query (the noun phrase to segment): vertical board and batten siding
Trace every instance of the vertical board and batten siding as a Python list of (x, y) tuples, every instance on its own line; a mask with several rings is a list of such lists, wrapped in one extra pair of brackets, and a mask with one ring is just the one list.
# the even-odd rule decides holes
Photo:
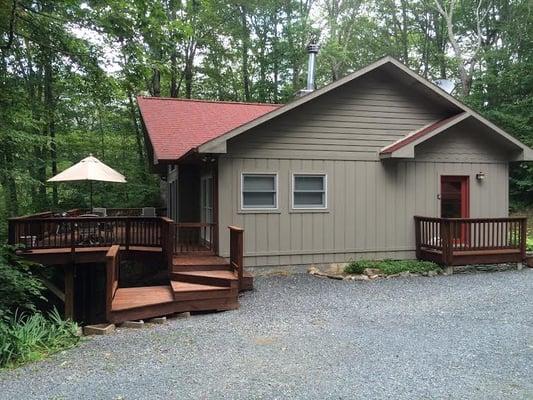
[[(226, 230), (227, 225), (241, 225), (245, 231), (245, 265), (250, 266), (277, 266), (345, 262), (350, 259), (365, 258), (414, 258), (414, 215), (438, 216), (440, 212), (439, 195), (441, 175), (469, 175), (471, 184), (471, 217), (506, 216), (508, 207), (507, 192), (507, 166), (482, 146), (474, 159), (465, 158), (461, 140), (444, 142), (437, 153), (431, 146), (421, 147), (414, 161), (379, 161), (378, 150), (411, 132), (448, 115), (453, 111), (421, 98), (412, 87), (407, 87), (374, 73), (364, 79), (359, 79), (229, 141), (228, 153), (219, 157), (219, 235), (221, 255), (228, 257), (229, 239)], [(241, 172), (273, 172), (278, 174), (278, 210), (267, 212), (242, 211), (240, 201)], [(300, 172), (326, 173), (328, 188), (327, 210), (300, 211), (291, 209), (292, 174)], [(476, 181), (475, 176), (481, 170), (488, 177), (482, 184)], [(446, 153), (446, 162), (439, 158)]]
[[(219, 162), (220, 202), (219, 226), (238, 225), (245, 229), (245, 257), (247, 266), (288, 265), (341, 262), (358, 258), (405, 258), (414, 257), (414, 215), (439, 216), (440, 204), (438, 199), (440, 175), (469, 175), (471, 184), (470, 193), (471, 217), (507, 217), (507, 163), (455, 163), (403, 161), (389, 164), (369, 161), (309, 160), (221, 158)], [(240, 173), (245, 171), (277, 172), (279, 181), (279, 209), (271, 212), (244, 212), (240, 210)], [(291, 210), (291, 173), (300, 171), (325, 172), (328, 176), (328, 209), (324, 211), (314, 211), (306, 212)], [(223, 256), (228, 256), (224, 250), (229, 248), (228, 238), (222, 228), (220, 234), (220, 248)], [(474, 177), (480, 170), (486, 174), (487, 179), (480, 183)]]

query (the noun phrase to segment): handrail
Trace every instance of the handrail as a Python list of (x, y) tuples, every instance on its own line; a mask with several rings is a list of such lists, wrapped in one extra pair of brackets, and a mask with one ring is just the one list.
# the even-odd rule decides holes
[(120, 245), (114, 245), (109, 248), (106, 254), (106, 316), (107, 320), (110, 320), (112, 307), (112, 303), (118, 288), (118, 284), (120, 271)]
[[(46, 211), (38, 213), (33, 214), (29, 214), (22, 216), (8, 218), (13, 220), (20, 219), (34, 219), (47, 218), (45, 219), (54, 218), (77, 217), (81, 214), (93, 212), (91, 209), (74, 208), (76, 209), (71, 209), (64, 212), (65, 217), (58, 216), (61, 212)], [(136, 208), (106, 208), (107, 216), (110, 217), (141, 217), (142, 210), (141, 206)], [(157, 217), (163, 216), (167, 208), (156, 207), (155, 209)]]
[(216, 234), (217, 224), (204, 222), (173, 222), (172, 227), (173, 233), (174, 253), (181, 253), (214, 252), (216, 249)]
[(239, 290), (243, 289), (243, 280), (244, 258), (244, 242), (243, 244), (244, 229), (234, 226), (229, 226), (230, 234), (230, 265), (237, 273), (239, 285)]
[(69, 248), (74, 252), (77, 247), (107, 247), (115, 244), (124, 245), (128, 251), (131, 246), (161, 247), (165, 239), (162, 233), (163, 221), (161, 217), (131, 217), (122, 216), (118, 217), (63, 217), (20, 219), (12, 219), (8, 220), (9, 243), (14, 245), (21, 244), (25, 245), (26, 249)]

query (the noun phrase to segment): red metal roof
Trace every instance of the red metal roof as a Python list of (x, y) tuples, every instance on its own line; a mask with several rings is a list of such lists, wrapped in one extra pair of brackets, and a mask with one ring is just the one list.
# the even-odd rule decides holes
[(435, 122), (418, 130), (413, 132), (393, 143), (381, 149), (380, 154), (390, 154), (402, 148), (416, 140), (430, 133), (445, 124), (461, 117), (465, 113), (460, 113), (455, 115), (454, 115)]
[(152, 145), (155, 161), (168, 160), (177, 160), (191, 150), (206, 142), (224, 134), (281, 106), (276, 104), (246, 103), (219, 101), (212, 101), (139, 96), (137, 100), (149, 139)]

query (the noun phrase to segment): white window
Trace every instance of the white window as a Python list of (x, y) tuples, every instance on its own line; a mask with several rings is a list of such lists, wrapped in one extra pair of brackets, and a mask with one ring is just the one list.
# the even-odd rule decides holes
[(293, 174), (293, 195), (292, 197), (294, 209), (323, 209), (327, 208), (327, 178), (325, 174)]
[(241, 199), (242, 209), (277, 209), (277, 174), (257, 173), (243, 173), (241, 185), (242, 191), (242, 197)]

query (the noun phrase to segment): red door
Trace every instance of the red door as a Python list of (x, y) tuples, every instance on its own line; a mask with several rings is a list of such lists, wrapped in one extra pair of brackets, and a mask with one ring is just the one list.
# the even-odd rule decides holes
[[(441, 176), (441, 218), (469, 218), (469, 176)], [(454, 234), (454, 238), (464, 242), (468, 235), (466, 224), (457, 224)]]

